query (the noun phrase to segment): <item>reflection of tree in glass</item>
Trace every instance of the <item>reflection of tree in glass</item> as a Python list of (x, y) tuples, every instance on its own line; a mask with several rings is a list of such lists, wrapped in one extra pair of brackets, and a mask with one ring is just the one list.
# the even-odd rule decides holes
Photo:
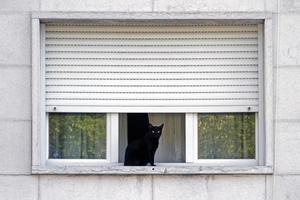
[(198, 158), (201, 159), (255, 159), (255, 114), (251, 113), (241, 113), (233, 114), (198, 114)]
[(49, 116), (49, 158), (53, 158), (76, 159), (106, 159), (106, 114), (96, 114), (58, 113), (52, 114), (52, 112)]

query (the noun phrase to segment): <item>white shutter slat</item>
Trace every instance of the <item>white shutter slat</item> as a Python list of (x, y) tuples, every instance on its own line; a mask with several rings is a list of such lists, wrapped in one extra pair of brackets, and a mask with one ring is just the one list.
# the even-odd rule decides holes
[[(49, 86), (48, 84), (46, 92), (51, 93), (61, 92), (64, 93), (76, 92), (81, 93), (118, 93), (167, 93), (165, 92), (172, 93), (178, 93), (181, 91), (177, 88), (181, 86), (173, 87), (165, 87), (160, 85), (156, 87), (146, 86), (142, 87), (116, 86), (102, 87), (104, 86), (63, 86), (65, 87), (57, 86)], [(251, 86), (242, 86), (244, 85), (236, 86), (231, 86), (233, 85), (227, 86), (224, 85), (220, 86), (214, 86), (216, 87), (208, 86), (210, 87), (200, 86), (194, 87), (188, 86), (188, 90), (185, 90), (181, 93), (225, 93), (230, 93), (253, 92), (257, 92), (258, 86), (255, 85)]]
[(189, 93), (191, 92), (183, 93), (171, 93), (167, 92), (163, 93), (156, 94), (158, 93), (86, 93), (82, 92), (84, 93), (48, 93), (46, 94), (46, 98), (50, 98), (50, 99), (54, 98), (65, 99), (100, 99), (98, 100), (105, 99), (124, 99), (125, 96), (127, 100), (128, 99), (133, 99), (131, 100), (140, 99), (166, 99), (187, 99), (185, 100), (194, 99), (222, 99), (226, 98), (226, 99), (230, 98), (237, 99), (241, 98), (246, 99), (256, 99), (258, 98), (258, 94), (249, 92), (245, 93)]
[(83, 73), (57, 72), (54, 73), (48, 72), (45, 79), (64, 79), (66, 76), (70, 79), (113, 79), (113, 80), (117, 79), (121, 80), (125, 79), (129, 79), (136, 80), (138, 75), (144, 79), (150, 79), (154, 80), (159, 79), (177, 79), (181, 80), (183, 79), (188, 80), (209, 79), (207, 78), (214, 79), (228, 79), (233, 78), (231, 79), (244, 78), (257, 78), (257, 72), (249, 71), (243, 71), (241, 72), (221, 72), (217, 73), (211, 72), (194, 72), (184, 73), (164, 72), (156, 73), (158, 72), (138, 73), (126, 73), (122, 72), (118, 73), (99, 73), (93, 72), (89, 73), (87, 72)]
[(141, 86), (166, 86), (164, 85), (171, 86), (175, 86), (173, 87), (184, 85), (190, 85), (190, 87), (206, 86), (215, 85), (257, 85), (257, 79), (213, 79), (191, 80), (173, 79), (163, 80), (147, 79), (147, 80), (139, 78), (134, 80), (130, 79), (125, 80), (115, 79), (63, 79), (46, 79), (47, 84), (52, 85), (57, 85), (66, 86), (70, 85), (74, 86), (81, 85), (87, 86), (98, 85), (103, 85), (104, 87), (122, 85), (120, 86), (127, 85), (138, 87)]
[(171, 33), (165, 32), (167, 33), (158, 33), (160, 34), (152, 33), (126, 33), (128, 32), (122, 33), (101, 33), (101, 35), (98, 33), (85, 33), (85, 36), (82, 38), (83, 34), (79, 32), (47, 32), (47, 36), (46, 39), (72, 39), (87, 40), (91, 39), (92, 40), (96, 39), (105, 40), (109, 39), (124, 40), (154, 40), (158, 39), (173, 40), (171, 39), (181, 40), (196, 39), (196, 38), (200, 39), (215, 38), (219, 39), (220, 37), (225, 39), (232, 38), (257, 38), (257, 34), (254, 30), (254, 32), (243, 32), (243, 34), (241, 37), (241, 32), (208, 32), (200, 33), (202, 32), (197, 33), (191, 32)]
[(169, 52), (158, 52), (150, 53), (146, 52), (134, 53), (125, 53), (113, 52), (109, 53), (95, 52), (80, 53), (72, 52), (60, 52), (48, 53), (46, 60), (47, 59), (58, 59), (56, 60), (63, 59), (97, 59), (101, 60), (112, 59), (120, 60), (125, 59), (133, 59), (131, 60), (146, 59), (150, 60), (159, 59), (179, 59), (183, 60), (192, 59), (223, 59), (221, 58), (230, 59), (244, 58), (247, 59), (256, 59), (258, 55), (257, 56), (257, 51), (253, 51), (243, 52), (240, 51), (236, 52), (185, 52), (173, 52), (175, 53)]
[(106, 58), (100, 59), (83, 59), (79, 58), (75, 59), (71, 59), (67, 58), (68, 59), (47, 59), (46, 61), (46, 65), (82, 65), (100, 65), (98, 64), (107, 65), (135, 65), (133, 66), (140, 65), (197, 65), (197, 64), (209, 66), (222, 65), (255, 65), (259, 64), (257, 58), (251, 58), (246, 59), (242, 58), (242, 59), (238, 58), (232, 59), (228, 58), (228, 59), (217, 58), (205, 59), (182, 59), (177, 58), (173, 59), (151, 59), (133, 59), (135, 58), (126, 59), (120, 60), (122, 59), (104, 59)]
[[(100, 46), (88, 46), (80, 45), (76, 46), (58, 45), (47, 45), (46, 48), (47, 53), (50, 52), (56, 52), (54, 51), (65, 52), (105, 52), (109, 53), (117, 51), (123, 53), (141, 52), (165, 52), (174, 51), (172, 52), (181, 51), (186, 51), (190, 52), (193, 51), (197, 52), (202, 51), (208, 52), (213, 51), (218, 51), (216, 52), (223, 51), (257, 51), (257, 45), (248, 45), (244, 44), (230, 45), (232, 44), (224, 45), (220, 44), (218, 45), (213, 45), (209, 46), (209, 45), (204, 46), (204, 45), (200, 46), (202, 45), (179, 46), (178, 44), (177, 48), (180, 47), (180, 49), (174, 49), (174, 46), (153, 45), (153, 46), (140, 45), (132, 46), (127, 45), (117, 47), (117, 50), (115, 46), (101, 46), (101, 48), (98, 47)], [(226, 49), (224, 49), (224, 46), (226, 46)]]
[(137, 32), (146, 33), (152, 32), (157, 33), (166, 32), (164, 33), (177, 32), (192, 32), (190, 31), (205, 32), (209, 31), (212, 32), (230, 32), (234, 31), (239, 32), (257, 32), (258, 29), (257, 24), (213, 24), (209, 25), (199, 24), (183, 24), (178, 22), (175, 24), (170, 23), (166, 24), (160, 23), (162, 24), (141, 24), (143, 23), (135, 24), (129, 23), (113, 24), (107, 25), (109, 24), (75, 24), (57, 23), (47, 24), (46, 29), (47, 32), (55, 31), (56, 32), (82, 32), (80, 33), (95, 32), (103, 33), (107, 32), (111, 33), (112, 32), (118, 32), (122, 33), (126, 32), (135, 33)]
[[(220, 105), (225, 106), (243, 106), (247, 105), (247, 107), (251, 106), (253, 110), (257, 107), (258, 101), (257, 99), (236, 99), (230, 98), (228, 99), (201, 99), (203, 100), (197, 99), (192, 100), (180, 99), (137, 99), (133, 100), (131, 99), (107, 99), (103, 100), (95, 99), (84, 100), (80, 99), (47, 99), (47, 106), (92, 106), (102, 106), (106, 107), (107, 106), (111, 107), (113, 106), (121, 108), (125, 106), (131, 107), (142, 106), (148, 107), (151, 106), (157, 106), (166, 105), (171, 107), (179, 106), (183, 107), (189, 105), (196, 107), (202, 107), (211, 106), (220, 107)], [(151, 104), (148, 102), (151, 101)], [(245, 111), (246, 109), (242, 109)]]
[(111, 25), (99, 24), (54, 24), (48, 23), (46, 27), (45, 57), (46, 73), (46, 106), (160, 106), (247, 106), (257, 107), (259, 99), (258, 90), (258, 24), (213, 24), (209, 25), (187, 24), (115, 24)]
[(189, 65), (185, 66), (181, 65), (168, 65), (160, 66), (156, 65), (150, 66), (152, 65), (135, 66), (129, 65), (131, 66), (109, 66), (105, 65), (93, 66), (78, 66), (69, 65), (65, 66), (47, 66), (47, 73), (56, 73), (60, 72), (65, 73), (78, 73), (82, 72), (87, 73), (150, 73), (157, 74), (161, 72), (166, 73), (170, 72), (173, 73), (179, 73), (183, 74), (190, 73), (212, 73), (210, 72), (219, 73), (223, 72), (226, 73), (230, 73), (253, 72), (258, 72), (258, 67), (254, 65), (254, 66), (250, 65), (242, 66), (244, 65), (238, 66), (234, 66), (230, 65), (226, 66), (199, 66), (197, 65), (193, 66)]
[(78, 45), (87, 46), (99, 46), (100, 48), (103, 46), (116, 46), (114, 47), (123, 46), (170, 46), (174, 47), (187, 46), (213, 46), (220, 45), (218, 46), (233, 45), (243, 45), (248, 46), (257, 45), (257, 38), (252, 38), (244, 37), (242, 38), (228, 38), (224, 39), (220, 38), (192, 39), (185, 40), (183, 39), (179, 40), (175, 38), (176, 39), (165, 40), (167, 39), (158, 39), (146, 40), (148, 39), (130, 40), (102, 39), (96, 39), (90, 40), (80, 39), (74, 40), (76, 39), (46, 39), (46, 46), (56, 45), (59, 46), (80, 46)]

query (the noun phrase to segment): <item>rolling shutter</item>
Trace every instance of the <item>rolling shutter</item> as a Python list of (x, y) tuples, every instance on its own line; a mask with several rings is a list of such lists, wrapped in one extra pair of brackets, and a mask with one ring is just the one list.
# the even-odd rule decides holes
[(138, 24), (82, 24), (46, 23), (45, 28), (45, 65), (46, 107), (81, 106), (97, 107), (118, 106), (127, 107), (146, 106), (216, 107), (226, 106), (251, 107), (257, 110), (259, 101), (259, 37), (258, 24)]

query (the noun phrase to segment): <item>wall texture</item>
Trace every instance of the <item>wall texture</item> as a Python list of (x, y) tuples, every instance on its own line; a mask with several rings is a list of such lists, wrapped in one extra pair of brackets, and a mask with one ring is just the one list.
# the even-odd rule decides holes
[(276, 66), (278, 69), (277, 80), (277, 109), (275, 145), (275, 153), (276, 157), (275, 162), (274, 189), (274, 195), (275, 199), (300, 199), (300, 192), (297, 191), (300, 185), (300, 153), (299, 149), (300, 139), (300, 105), (299, 107), (300, 96), (298, 96), (300, 89), (299, 85), (300, 67), (299, 69), (300, 59), (300, 40), (297, 36), (300, 32), (300, 2), (295, 0), (281, 0), (279, 4), (278, 28), (278, 47), (277, 51), (278, 53)]
[[(256, 200), (296, 200), (300, 199), (300, 89), (300, 21), (300, 2), (296, 0), (280, 0), (279, 3), (275, 0), (193, 0), (96, 0), (0, 0), (0, 7), (0, 106), (0, 156), (2, 160), (0, 164), (0, 200), (17, 200), (78, 199), (168, 199), (239, 200), (243, 199)], [(274, 22), (274, 63), (276, 87), (276, 104), (275, 133), (275, 170), (274, 175), (242, 175), (236, 176), (228, 175), (136, 176), (132, 175), (128, 176), (88, 176), (78, 175), (74, 176), (56, 175), (31, 175), (31, 11), (87, 11), (110, 12), (201, 12), (205, 11), (216, 12), (272, 12)]]

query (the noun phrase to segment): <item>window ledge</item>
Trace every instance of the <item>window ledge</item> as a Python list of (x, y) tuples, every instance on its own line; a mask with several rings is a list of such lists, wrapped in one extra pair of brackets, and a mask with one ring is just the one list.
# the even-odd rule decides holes
[(194, 164), (179, 164), (181, 165), (173, 164), (158, 164), (158, 166), (124, 166), (117, 164), (110, 164), (112, 165), (94, 166), (43, 166), (45, 167), (37, 166), (32, 166), (32, 174), (82, 174), (91, 175), (95, 174), (104, 175), (145, 175), (150, 174), (157, 175), (190, 174), (208, 175), (219, 174), (244, 174), (248, 175), (269, 174), (273, 174), (273, 168), (270, 166), (250, 166), (246, 167), (242, 166), (217, 166), (211, 167), (205, 166), (201, 166)]

